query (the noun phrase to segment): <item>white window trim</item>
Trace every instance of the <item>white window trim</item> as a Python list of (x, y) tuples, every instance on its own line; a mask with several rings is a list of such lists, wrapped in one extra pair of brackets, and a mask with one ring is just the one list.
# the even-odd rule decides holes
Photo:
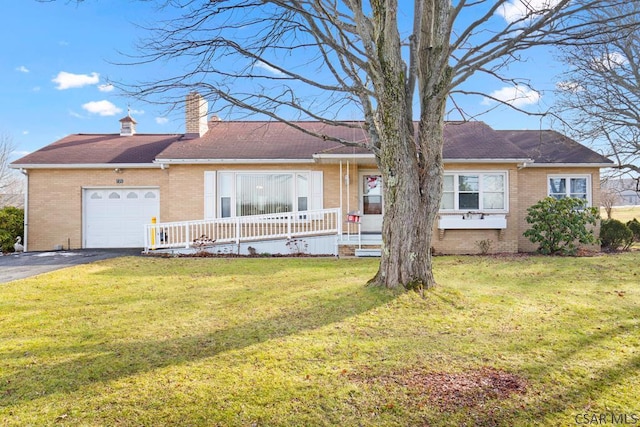
[[(592, 206), (593, 204), (592, 200), (593, 194), (591, 174), (548, 174), (546, 179), (547, 191), (546, 193), (547, 197), (551, 197), (551, 190), (550, 179), (563, 178), (569, 180), (572, 178), (586, 178), (587, 199), (587, 206)], [(570, 191), (570, 187), (571, 186), (567, 185), (567, 191)]]
[[(470, 210), (473, 212), (492, 214), (505, 214), (509, 212), (510, 199), (509, 188), (509, 172), (505, 170), (448, 170), (444, 172), (444, 176), (449, 175), (454, 175), (454, 195), (460, 194), (457, 189), (457, 177), (460, 175), (500, 175), (504, 176), (504, 209), (490, 209), (486, 210), (481, 207)], [(439, 212), (444, 213), (456, 213), (469, 212), (469, 209), (456, 209), (455, 207), (459, 201), (457, 197), (454, 197), (454, 209), (444, 209), (440, 208)], [(482, 199), (482, 190), (480, 190), (480, 202)], [(480, 178), (480, 189), (482, 178)]]
[(290, 174), (293, 178), (293, 200), (295, 209), (294, 212), (298, 212), (297, 199), (297, 174), (307, 174), (308, 178), (307, 205), (307, 210), (315, 210), (323, 208), (323, 172), (309, 169), (303, 170), (298, 169), (278, 170), (259, 170), (227, 169), (229, 170), (205, 171), (205, 217), (210, 218), (214, 217), (221, 218), (222, 212), (222, 207), (220, 201), (222, 192), (220, 188), (221, 179), (220, 174), (233, 174), (231, 192), (232, 196), (231, 209), (231, 217), (236, 216), (236, 206), (235, 199), (237, 179), (236, 178), (237, 174), (253, 174), (257, 175), (272, 174)]

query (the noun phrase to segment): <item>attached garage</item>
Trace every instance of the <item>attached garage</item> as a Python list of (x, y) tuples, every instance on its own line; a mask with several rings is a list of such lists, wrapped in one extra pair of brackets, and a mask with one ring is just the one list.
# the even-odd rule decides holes
[(159, 219), (160, 205), (160, 194), (158, 188), (84, 188), (83, 193), (83, 248), (135, 248), (144, 246), (144, 224), (150, 223), (153, 216)]

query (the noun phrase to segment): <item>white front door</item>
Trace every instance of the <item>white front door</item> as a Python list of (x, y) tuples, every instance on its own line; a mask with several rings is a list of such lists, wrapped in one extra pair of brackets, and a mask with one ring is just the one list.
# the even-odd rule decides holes
[(379, 233), (382, 229), (383, 208), (382, 181), (382, 177), (377, 171), (365, 172), (359, 172), (360, 210), (362, 214), (361, 219), (361, 232), (374, 232)]
[(83, 190), (83, 203), (84, 207), (83, 224), (84, 248), (129, 248), (144, 247), (144, 224), (150, 224), (153, 216), (159, 219), (159, 189), (155, 188), (97, 188)]

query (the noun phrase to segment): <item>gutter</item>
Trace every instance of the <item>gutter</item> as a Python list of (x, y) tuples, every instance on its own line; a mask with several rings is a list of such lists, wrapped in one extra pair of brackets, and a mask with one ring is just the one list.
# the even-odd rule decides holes
[(526, 167), (534, 167), (542, 168), (540, 167), (549, 168), (557, 167), (566, 168), (595, 168), (593, 167), (602, 168), (610, 168), (616, 166), (612, 163), (527, 163)]
[(20, 169), (20, 172), (26, 177), (25, 184), (24, 207), (23, 232), (23, 242), (24, 252), (28, 252), (28, 228), (29, 206), (29, 178), (28, 171), (24, 169)]
[(185, 165), (192, 164), (284, 164), (282, 163), (289, 164), (293, 163), (296, 164), (309, 164), (314, 163), (313, 159), (158, 159), (153, 162), (156, 167), (164, 167), (161, 165), (181, 164)]
[(157, 169), (162, 167), (159, 164), (149, 163), (94, 163), (80, 164), (76, 163), (72, 164), (14, 164), (9, 165), (10, 168), (17, 169), (113, 169), (117, 168), (122, 169)]

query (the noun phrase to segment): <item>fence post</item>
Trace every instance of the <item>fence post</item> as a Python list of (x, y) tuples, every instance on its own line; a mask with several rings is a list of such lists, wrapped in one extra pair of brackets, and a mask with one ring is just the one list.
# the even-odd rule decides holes
[(156, 228), (157, 218), (152, 216), (151, 220), (151, 224), (152, 224), (150, 236), (151, 244), (151, 250), (155, 250), (156, 238), (156, 234), (157, 230)]

